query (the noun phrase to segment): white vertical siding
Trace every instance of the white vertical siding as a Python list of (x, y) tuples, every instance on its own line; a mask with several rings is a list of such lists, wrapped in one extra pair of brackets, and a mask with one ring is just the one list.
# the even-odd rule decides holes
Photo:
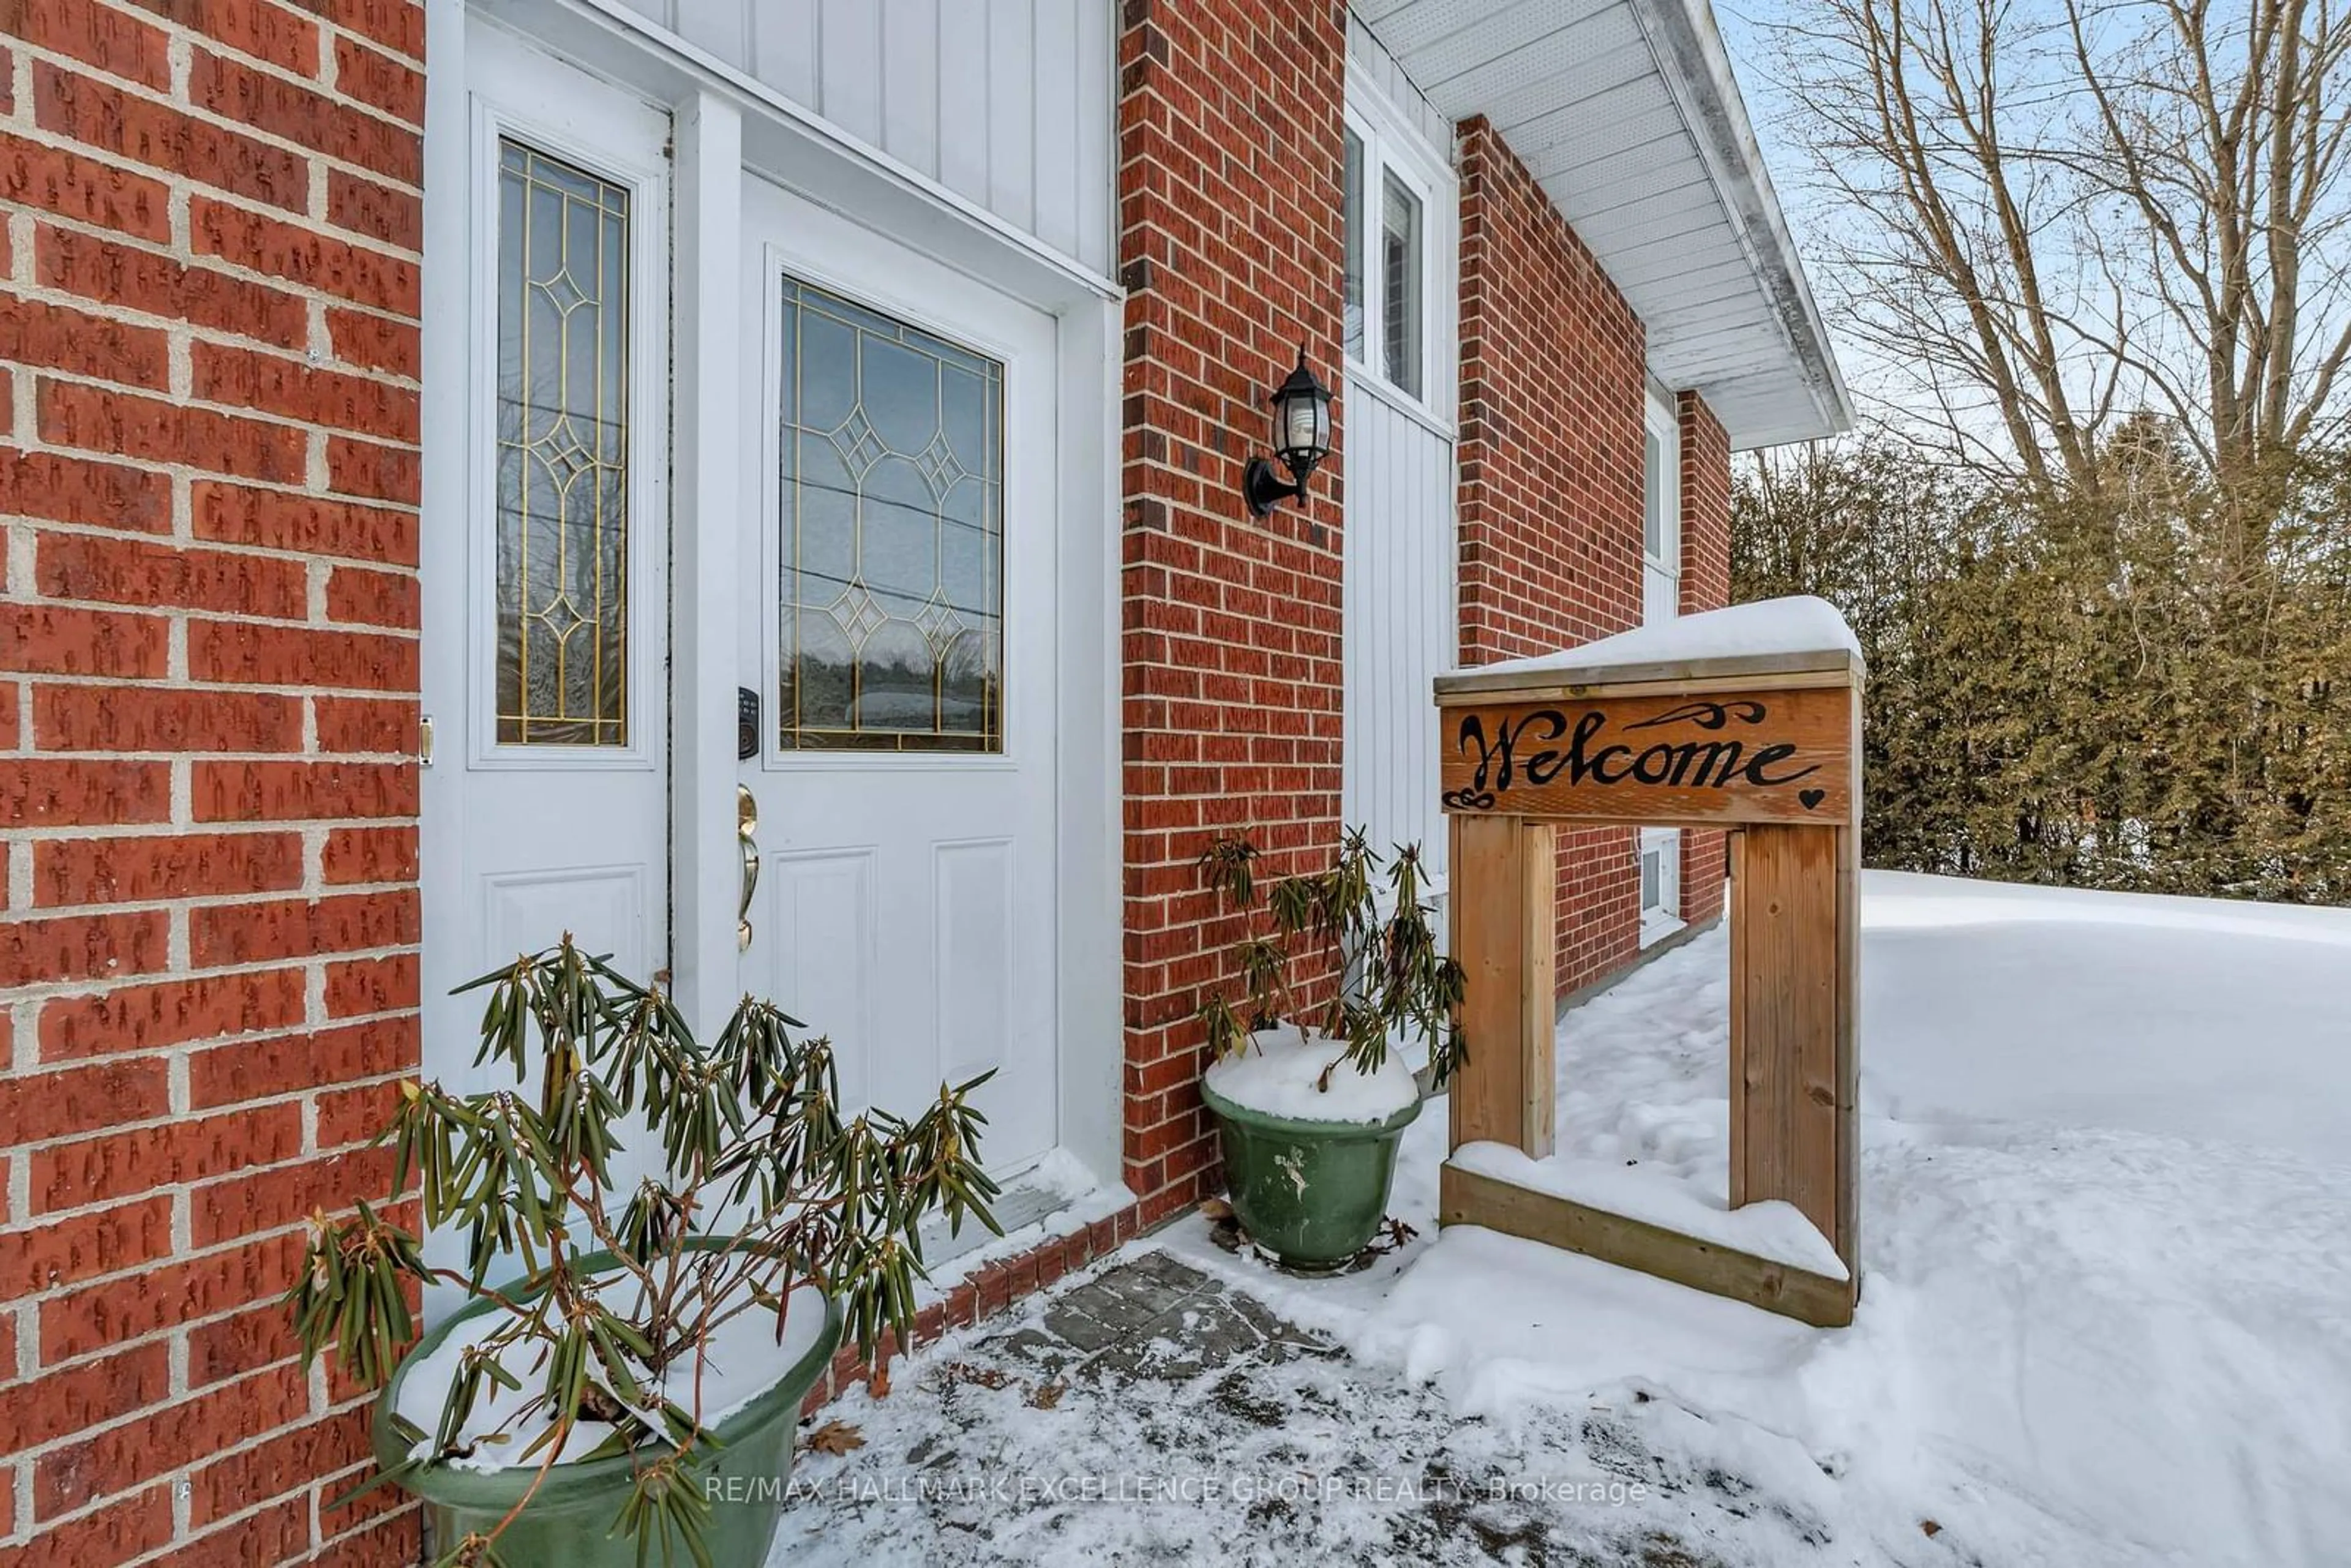
[(1063, 89), (1033, 93), (1034, 234), (1060, 250), (1073, 253), (1076, 247), (1076, 149), (1079, 132), (1078, 99), (1067, 84), (1074, 84), (1079, 66), (1080, 31), (1077, 19), (1087, 0), (1034, 0), (1032, 59), (1028, 66), (1042, 82), (1063, 81)]
[(694, 0), (681, 0), (674, 8), (675, 28), (691, 42), (726, 59), (737, 60), (745, 57), (751, 18), (747, 9), (732, 5), (713, 5), (695, 4)]
[(1438, 736), (1432, 680), (1458, 662), (1455, 446), (1445, 422), (1454, 409), (1459, 337), (1453, 307), (1458, 194), (1449, 172), (1453, 131), (1370, 30), (1349, 14), (1349, 110), (1368, 124), (1391, 163), (1400, 159), (1429, 190), (1429, 335), (1423, 412), (1410, 413), (1356, 366), (1347, 371), (1343, 446), (1345, 520), (1343, 569), (1344, 707), (1343, 817), (1364, 827), (1377, 852), (1416, 841), (1440, 887), (1448, 871), (1449, 837), (1438, 803)]
[[(749, 60), (735, 62), (789, 99), (805, 104), (814, 103), (818, 95), (817, 47), (819, 0), (766, 0), (755, 9), (748, 7), (753, 32)], [(630, 0), (643, 8), (651, 9), (650, 0)]]
[(1348, 21), (1348, 56), (1353, 64), (1406, 123), (1435, 149), (1450, 149), (1452, 123), (1433, 107), (1390, 52), (1351, 9)]
[[(883, 120), (882, 107), (886, 74), (906, 68), (901, 62), (885, 53), (881, 8), (869, 0), (851, 5), (825, 4), (819, 10), (816, 42), (816, 63), (820, 102), (811, 106), (852, 135), (889, 151)], [(913, 52), (923, 58), (934, 55), (935, 41), (927, 39)]]
[(1345, 523), (1343, 545), (1344, 740), (1343, 813), (1348, 824), (1366, 827), (1371, 843), (1384, 857), (1391, 845), (1419, 841), (1432, 873), (1445, 874), (1448, 841), (1438, 803), (1438, 729), (1432, 697), (1432, 679), (1457, 664), (1454, 444), (1420, 420), (1403, 413), (1351, 371), (1347, 379), (1343, 452)]
[(992, 0), (985, 6), (990, 29), (985, 65), (988, 110), (985, 129), (989, 146), (988, 185), (983, 199), (988, 209), (1026, 232), (1035, 232), (1036, 178), (1033, 97), (1040, 91), (1063, 91), (1066, 88), (1043, 84), (1034, 41), (1035, 0)]
[[(881, 144), (908, 162), (929, 171), (938, 166), (942, 57), (936, 50), (902, 50), (890, 57), (890, 71), (881, 75), (883, 122)], [(941, 0), (880, 0), (877, 41), (898, 37), (939, 38)], [(959, 0), (945, 0), (946, 5), (955, 5)]]
[(924, 167), (948, 188), (982, 200), (987, 193), (991, 151), (987, 129), (990, 78), (985, 66), (988, 57), (989, 5), (950, 0), (940, 8), (937, 54), (955, 65), (939, 74), (940, 123), (936, 162)]
[(1114, 271), (1114, 0), (624, 0), (645, 16), (1105, 277)]

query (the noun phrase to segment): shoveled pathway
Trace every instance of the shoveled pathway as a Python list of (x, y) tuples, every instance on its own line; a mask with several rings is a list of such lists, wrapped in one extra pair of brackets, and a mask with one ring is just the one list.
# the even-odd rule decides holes
[(1356, 1365), (1338, 1347), (1146, 1242), (1046, 1296), (1008, 1324), (984, 1324), (899, 1365), (886, 1398), (854, 1392), (807, 1427), (772, 1564), (1270, 1563), (1599, 1564), (1645, 1568), (1718, 1568), (1701, 1518), (1780, 1511), (1792, 1554), (1823, 1544), (1808, 1522), (1776, 1510), (1723, 1472), (1687, 1473), (1650, 1450), (1606, 1407), (1532, 1416), (1510, 1431), (1453, 1412), (1435, 1389)]

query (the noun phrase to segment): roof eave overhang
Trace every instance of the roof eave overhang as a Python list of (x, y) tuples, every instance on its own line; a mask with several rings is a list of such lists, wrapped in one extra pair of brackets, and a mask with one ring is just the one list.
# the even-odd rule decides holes
[(1354, 0), (1356, 14), (1440, 114), (1456, 121), (1484, 115), (1520, 157), (1646, 323), (1651, 370), (1671, 387), (1700, 392), (1739, 450), (1826, 436), (1851, 427), (1852, 405), (1707, 0), (1495, 0), (1482, 6), (1454, 0)]
[(1706, 0), (1631, 0), (1672, 92), (1747, 250), (1757, 281), (1782, 331), (1813, 406), (1813, 422), (1791, 417), (1773, 427), (1758, 427), (1748, 441), (1733, 440), (1734, 450), (1832, 434), (1848, 430), (1854, 422), (1851, 400), (1732, 72), (1731, 62)]

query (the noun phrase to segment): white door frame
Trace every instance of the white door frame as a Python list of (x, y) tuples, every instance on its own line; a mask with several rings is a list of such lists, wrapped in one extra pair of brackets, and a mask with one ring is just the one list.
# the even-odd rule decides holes
[[(468, 16), (487, 18), (674, 111), (672, 595), (696, 612), (673, 618), (672, 971), (679, 1003), (697, 1028), (712, 1027), (733, 1004), (738, 861), (734, 825), (734, 731), (738, 644), (732, 588), (739, 490), (741, 332), (698, 329), (739, 310), (742, 172), (747, 169), (1056, 317), (1058, 705), (1054, 766), (1060, 894), (1057, 963), (1061, 1146), (1106, 1183), (1115, 1182), (1122, 1154), (1123, 1064), (1117, 422), (1122, 296), (1117, 286), (611, 0), (430, 0), (425, 206), (427, 294), (451, 287), (465, 253), (464, 91)], [(465, 505), (463, 409), (427, 398), (423, 462), (424, 507)], [(461, 384), (469, 351), (462, 320), (429, 310), (423, 329), (426, 385)], [(453, 872), (428, 774), (421, 854), (430, 946), (434, 892)]]

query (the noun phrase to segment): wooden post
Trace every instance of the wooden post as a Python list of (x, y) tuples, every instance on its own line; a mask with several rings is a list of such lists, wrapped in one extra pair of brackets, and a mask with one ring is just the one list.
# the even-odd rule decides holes
[(1507, 1144), (1540, 1159), (1554, 1152), (1554, 1097), (1556, 830), (1553, 824), (1511, 817), (1473, 817), (1453, 816), (1449, 948), (1468, 967), (1466, 1000), (1460, 1015), (1468, 1053), (1454, 1078), (1449, 1097), (1451, 1146), (1479, 1140)]
[(1848, 696), (1851, 733), (1855, 739), (1850, 763), (1853, 801), (1847, 825), (1837, 831), (1836, 863), (1838, 999), (1836, 1043), (1838, 1082), (1838, 1191), (1836, 1228), (1829, 1236), (1855, 1284), (1860, 1278), (1859, 1205), (1859, 983), (1860, 923), (1857, 878), (1862, 866), (1863, 775), (1863, 692), (1857, 680)]
[(1841, 931), (1838, 862), (1842, 829), (1756, 823), (1742, 830), (1736, 851), (1730, 914), (1733, 1062), (1729, 1086), (1732, 1151), (1730, 1206), (1776, 1197), (1795, 1205), (1834, 1245), (1839, 1238), (1844, 1192), (1840, 1090)]

